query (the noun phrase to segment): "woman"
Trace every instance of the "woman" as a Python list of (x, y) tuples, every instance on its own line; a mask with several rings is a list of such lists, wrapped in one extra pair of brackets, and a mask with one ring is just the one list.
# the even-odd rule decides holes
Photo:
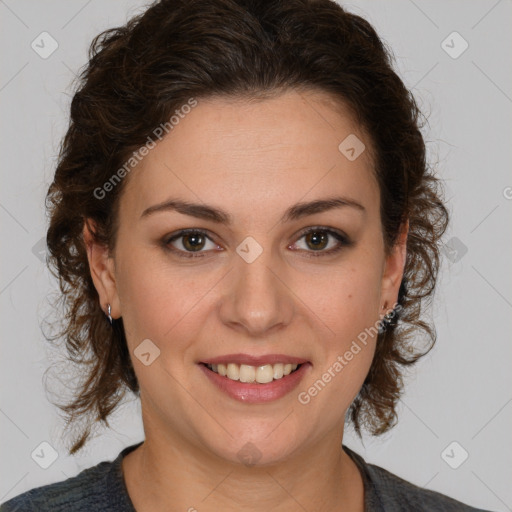
[[(85, 379), (72, 403), (60, 405), (72, 424), (82, 419), (87, 425), (69, 449), (70, 455), (83, 448), (96, 421), (106, 422), (127, 389), (140, 397), (146, 440), (123, 450), (114, 462), (105, 461), (65, 481), (34, 489), (5, 503), (0, 510), (217, 511), (314, 511), (478, 510), (448, 497), (416, 486), (365, 460), (342, 443), (345, 416), (349, 417), (359, 435), (363, 427), (376, 436), (389, 430), (396, 422), (396, 406), (402, 390), (401, 372), (425, 354), (435, 342), (435, 330), (420, 316), (420, 306), (434, 291), (439, 262), (439, 244), (449, 219), (434, 176), (428, 170), (416, 103), (390, 65), (391, 59), (371, 25), (331, 1), (162, 0), (122, 27), (101, 33), (92, 43), (90, 61), (71, 104), (71, 120), (48, 196), (50, 219), (47, 241), (55, 274), (59, 278), (68, 309), (63, 335), (72, 361), (83, 365)], [(422, 352), (415, 346), (413, 333), (423, 329), (431, 343)]]

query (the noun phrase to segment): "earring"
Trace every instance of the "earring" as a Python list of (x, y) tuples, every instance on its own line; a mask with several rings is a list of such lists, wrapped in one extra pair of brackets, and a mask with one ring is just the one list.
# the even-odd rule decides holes
[(395, 314), (394, 310), (392, 310), (385, 314), (384, 317), (385, 321), (388, 323), (394, 318)]
[[(391, 322), (395, 315), (394, 309), (385, 314), (379, 323), (378, 332), (381, 334), (386, 331)], [(386, 310), (386, 305), (382, 305), (382, 310)]]
[(111, 314), (111, 306), (108, 302), (107, 307), (107, 311), (108, 311), (107, 315), (111, 325), (112, 325), (113, 320)]

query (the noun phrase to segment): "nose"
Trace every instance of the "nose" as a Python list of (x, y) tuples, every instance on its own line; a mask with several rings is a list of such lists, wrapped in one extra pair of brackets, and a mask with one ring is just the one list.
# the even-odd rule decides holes
[(243, 334), (253, 337), (266, 336), (289, 325), (294, 313), (294, 297), (284, 265), (280, 265), (278, 260), (272, 261), (272, 256), (269, 251), (264, 250), (254, 261), (249, 263), (237, 254), (234, 258), (232, 271), (228, 273), (226, 290), (220, 309), (220, 315), (223, 323)]

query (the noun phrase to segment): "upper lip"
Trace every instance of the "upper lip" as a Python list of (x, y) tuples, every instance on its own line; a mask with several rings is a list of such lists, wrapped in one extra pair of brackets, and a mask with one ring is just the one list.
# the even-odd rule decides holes
[(201, 363), (208, 364), (214, 364), (233, 363), (254, 366), (262, 366), (268, 364), (286, 363), (297, 364), (301, 364), (309, 362), (305, 359), (282, 354), (271, 354), (260, 356), (251, 356), (253, 355), (238, 353), (240, 354), (229, 354), (212, 358), (201, 361)]

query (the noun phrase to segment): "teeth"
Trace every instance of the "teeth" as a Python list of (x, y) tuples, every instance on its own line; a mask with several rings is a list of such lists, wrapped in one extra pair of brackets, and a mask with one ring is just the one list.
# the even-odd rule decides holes
[(281, 363), (273, 365), (273, 378), (275, 379), (279, 379), (283, 377), (284, 373), (284, 365)]
[(257, 367), (243, 364), (239, 365), (235, 363), (219, 364), (214, 365), (208, 364), (207, 367), (213, 371), (232, 380), (248, 383), (252, 383), (256, 382), (262, 384), (271, 382), (273, 380), (279, 379), (297, 369), (298, 364), (288, 364), (278, 363), (273, 365), (269, 364)]

